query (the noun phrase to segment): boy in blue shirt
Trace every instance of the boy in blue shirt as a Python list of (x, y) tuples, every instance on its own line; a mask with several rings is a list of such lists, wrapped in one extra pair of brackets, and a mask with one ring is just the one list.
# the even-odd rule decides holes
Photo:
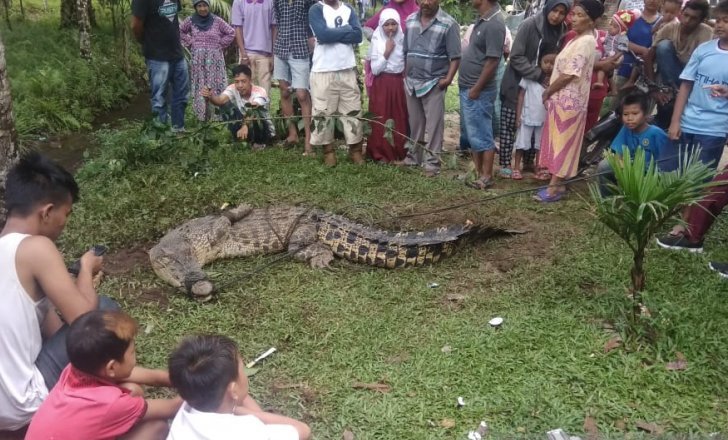
[[(631, 158), (639, 148), (645, 151), (646, 167), (653, 161), (663, 170), (660, 160), (665, 158), (665, 154), (670, 144), (668, 137), (663, 130), (656, 126), (648, 124), (647, 120), (648, 114), (648, 99), (643, 93), (635, 92), (626, 96), (622, 104), (622, 117), (623, 125), (611, 144), (611, 151), (621, 156), (625, 148), (629, 151)], [(610, 183), (616, 183), (612, 169), (605, 158), (599, 164), (597, 170), (600, 192), (604, 198), (612, 193), (607, 186)]]
[[(668, 132), (669, 138), (674, 141), (672, 155), (683, 154), (699, 145), (701, 149), (700, 160), (717, 168), (725, 144), (728, 131), (728, 100), (712, 98), (710, 86), (718, 84), (728, 85), (728, 35), (720, 31), (718, 38), (704, 43), (696, 48), (680, 76), (681, 82)], [(728, 3), (724, 0), (713, 10), (717, 21), (728, 14)], [(670, 169), (677, 169), (678, 159), (670, 161)]]

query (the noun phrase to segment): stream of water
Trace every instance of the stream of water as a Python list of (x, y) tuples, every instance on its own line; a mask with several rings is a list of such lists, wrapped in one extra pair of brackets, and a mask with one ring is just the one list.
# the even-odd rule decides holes
[(71, 133), (60, 136), (53, 135), (46, 137), (39, 137), (28, 142), (32, 148), (46, 155), (63, 166), (70, 171), (76, 171), (82, 163), (85, 150), (92, 152), (99, 147), (94, 136), (94, 132), (104, 126), (113, 128), (119, 126), (123, 120), (140, 120), (150, 115), (150, 109), (149, 94), (141, 93), (130, 100), (127, 106), (101, 115), (95, 119), (92, 125), (92, 130)]

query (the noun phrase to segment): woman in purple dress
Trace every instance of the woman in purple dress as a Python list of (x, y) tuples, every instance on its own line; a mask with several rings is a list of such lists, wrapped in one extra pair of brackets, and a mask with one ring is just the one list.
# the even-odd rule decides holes
[(209, 87), (215, 95), (220, 95), (227, 85), (226, 69), (223, 50), (231, 44), (235, 36), (235, 30), (222, 19), (209, 12), (209, 3), (205, 0), (194, 0), (194, 6), (196, 13), (185, 20), (180, 26), (180, 32), (182, 43), (191, 53), (191, 87), (194, 111), (199, 120), (206, 120), (213, 119), (212, 114), (208, 115), (206, 102), (202, 96), (202, 90)]

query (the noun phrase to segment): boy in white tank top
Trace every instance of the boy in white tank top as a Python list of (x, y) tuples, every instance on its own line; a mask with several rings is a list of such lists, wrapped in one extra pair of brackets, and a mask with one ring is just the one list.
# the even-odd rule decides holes
[[(84, 313), (99, 307), (99, 299), (93, 286), (93, 276), (100, 270), (102, 258), (90, 251), (82, 256), (79, 275), (75, 280), (68, 273), (62, 256), (54, 243), (63, 230), (74, 203), (78, 197), (78, 187), (71, 174), (48, 159), (36, 153), (31, 153), (21, 158), (8, 172), (5, 191), (5, 207), (8, 213), (7, 220), (0, 234), (0, 302), (0, 353), (4, 354), (0, 367), (0, 430), (16, 430), (25, 426), (48, 394), (48, 389), (54, 385), (68, 361), (65, 351), (65, 323), (70, 323)], [(113, 301), (102, 299), (102, 307), (109, 308), (117, 307)]]

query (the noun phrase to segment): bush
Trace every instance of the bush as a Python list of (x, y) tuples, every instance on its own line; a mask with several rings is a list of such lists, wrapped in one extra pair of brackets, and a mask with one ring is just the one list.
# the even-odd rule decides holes
[(121, 70), (122, 61), (118, 57), (120, 52), (109, 28), (101, 27), (94, 30), (92, 36), (93, 58), (90, 62), (80, 58), (76, 30), (59, 30), (57, 14), (51, 12), (36, 21), (25, 20), (22, 26), (14, 26), (12, 30), (3, 29), (3, 37), (7, 50), (7, 63), (14, 103), (14, 112), (17, 130), (21, 135), (46, 131), (65, 132), (88, 128), (96, 115), (122, 105), (139, 92), (145, 70), (143, 60), (136, 52), (131, 55), (131, 72), (129, 76)]

